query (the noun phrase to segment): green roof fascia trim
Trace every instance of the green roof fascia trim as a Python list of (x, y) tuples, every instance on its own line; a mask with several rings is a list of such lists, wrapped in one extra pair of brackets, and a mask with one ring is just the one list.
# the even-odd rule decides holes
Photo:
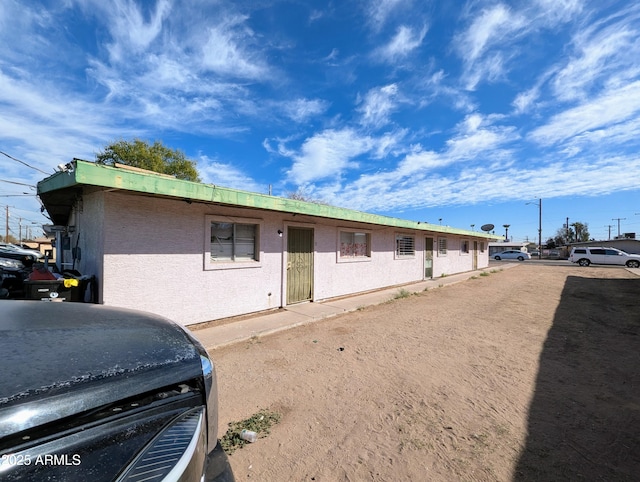
[(166, 196), (189, 201), (212, 203), (282, 212), (393, 227), (462, 235), (498, 240), (499, 236), (483, 232), (466, 230), (368, 213), (332, 206), (255, 193), (196, 182), (181, 180), (165, 176), (96, 164), (89, 161), (73, 160), (73, 171), (59, 172), (43, 180), (38, 183), (38, 194), (84, 185), (144, 193), (159, 196)]

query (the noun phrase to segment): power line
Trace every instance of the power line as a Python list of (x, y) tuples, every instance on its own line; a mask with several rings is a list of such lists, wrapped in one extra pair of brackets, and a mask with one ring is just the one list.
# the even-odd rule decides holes
[(24, 183), (16, 182), (17, 181), (12, 181), (1, 179), (0, 178), (0, 182), (3, 182), (17, 185), (26, 186), (31, 188), (36, 189), (36, 186)]
[(7, 157), (28, 167), (44, 174), (48, 175), (51, 174), (38, 168), (32, 166), (23, 161), (9, 155), (2, 151), (0, 151), (0, 155), (1, 154)]
[(618, 237), (620, 237), (620, 221), (622, 220), (626, 220), (626, 218), (612, 218), (612, 220), (616, 221), (617, 219), (618, 233)]

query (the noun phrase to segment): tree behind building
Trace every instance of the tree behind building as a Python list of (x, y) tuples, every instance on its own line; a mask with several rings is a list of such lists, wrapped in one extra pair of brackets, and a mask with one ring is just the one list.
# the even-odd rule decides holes
[(161, 142), (155, 141), (151, 146), (148, 142), (138, 139), (131, 141), (120, 140), (109, 145), (101, 152), (96, 155), (96, 163), (112, 166), (117, 163), (174, 176), (179, 179), (199, 182), (200, 178), (194, 161), (188, 160), (182, 151), (165, 147)]

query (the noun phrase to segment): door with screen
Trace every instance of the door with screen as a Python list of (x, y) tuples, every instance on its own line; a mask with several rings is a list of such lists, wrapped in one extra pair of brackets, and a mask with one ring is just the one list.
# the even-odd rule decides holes
[(429, 279), (433, 277), (433, 238), (428, 238), (428, 236), (425, 240), (425, 264), (424, 262), (425, 270), (425, 279)]
[(288, 231), (287, 248), (287, 304), (292, 304), (304, 301), (312, 300), (313, 294), (313, 261), (314, 257), (313, 240), (313, 229), (307, 228), (289, 227)]

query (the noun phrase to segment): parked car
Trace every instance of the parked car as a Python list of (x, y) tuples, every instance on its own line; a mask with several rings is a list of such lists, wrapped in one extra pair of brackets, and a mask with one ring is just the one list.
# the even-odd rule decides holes
[(511, 259), (515, 259), (519, 261), (523, 261), (526, 259), (531, 259), (530, 254), (526, 252), (518, 250), (508, 250), (501, 252), (494, 255), (494, 260)]
[(23, 263), (19, 260), (10, 258), (0, 257), (0, 269), (11, 271), (23, 269), (24, 267)]
[(34, 262), (38, 259), (35, 255), (31, 254), (26, 254), (12, 249), (4, 248), (0, 247), (0, 257), (5, 258), (18, 260), (24, 265), (28, 268), (32, 266)]
[(21, 261), (17, 259), (7, 258), (0, 257), (0, 298), (9, 298), (13, 294), (17, 292), (22, 292), (23, 281), (28, 273)]
[(37, 259), (44, 257), (43, 253), (38, 250), (27, 248), (10, 243), (0, 243), (0, 249), (10, 250), (18, 252), (24, 254), (33, 256)]
[(0, 300), (0, 352), (2, 356), (0, 375), (0, 479), (4, 481), (80, 480), (93, 481), (183, 480), (234, 481), (228, 460), (217, 439), (218, 411), (215, 367), (205, 350), (186, 330), (163, 318), (145, 313), (90, 304), (16, 300)]
[(618, 265), (625, 265), (631, 268), (636, 268), (640, 267), (640, 255), (636, 254), (630, 254), (616, 248), (590, 247), (576, 247), (572, 248), (569, 258), (571, 262), (579, 264), (581, 266), (588, 266), (591, 264)]

